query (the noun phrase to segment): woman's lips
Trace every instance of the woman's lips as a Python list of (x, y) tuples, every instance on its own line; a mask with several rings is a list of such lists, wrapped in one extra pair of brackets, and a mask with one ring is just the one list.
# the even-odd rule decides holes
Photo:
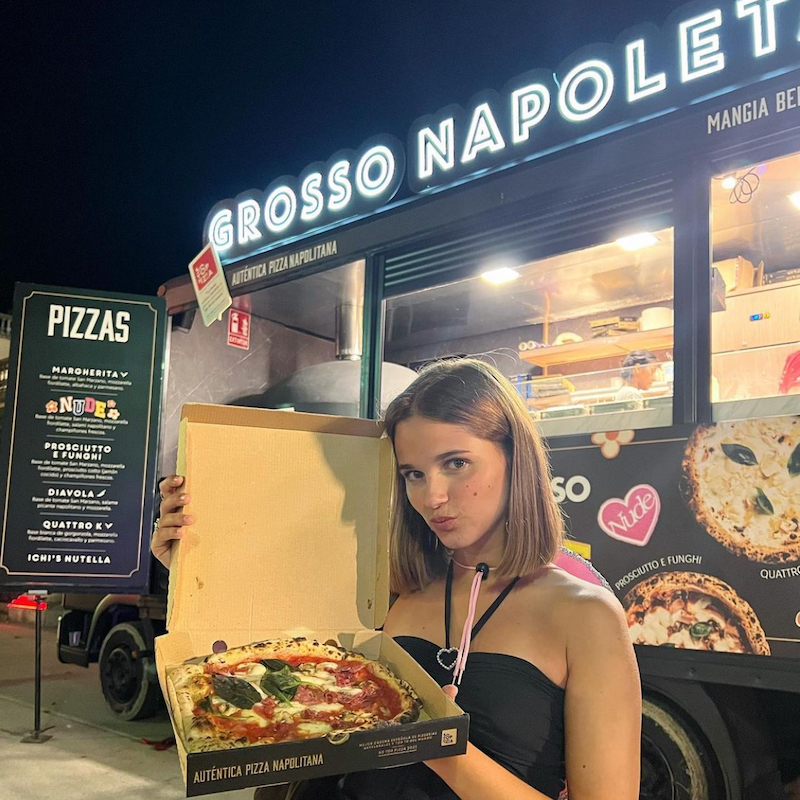
[(456, 525), (457, 519), (454, 517), (443, 517), (438, 517), (432, 518), (430, 522), (431, 526), (440, 531), (452, 531)]

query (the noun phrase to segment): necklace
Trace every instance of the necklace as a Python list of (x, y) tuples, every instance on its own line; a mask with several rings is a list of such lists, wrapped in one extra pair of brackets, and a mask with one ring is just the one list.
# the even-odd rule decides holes
[(463, 566), (451, 559), (447, 570), (444, 612), (445, 647), (439, 649), (436, 656), (437, 661), (442, 668), (449, 671), (453, 670), (459, 683), (465, 667), (471, 639), (475, 637), (511, 591), (519, 579), (515, 578), (509, 583), (483, 615), (472, 628), (480, 585), (488, 576), (490, 568), (482, 562), (475, 567), (463, 567), (467, 569), (475, 569), (476, 574), (473, 581), (467, 618), (465, 622), (460, 647), (450, 647), (451, 595), (452, 597), (453, 563)]
[(491, 569), (495, 569), (497, 568), (491, 567), (483, 562), (479, 562), (479, 564), (474, 566), (470, 565), (465, 565), (458, 561), (453, 557), (451, 557), (451, 562), (464, 569), (469, 570), (477, 570), (483, 572), (488, 578), (488, 574)]

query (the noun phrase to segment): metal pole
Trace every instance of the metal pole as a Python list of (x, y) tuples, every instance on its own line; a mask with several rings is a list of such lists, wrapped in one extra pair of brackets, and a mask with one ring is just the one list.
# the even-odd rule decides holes
[(41, 597), (45, 592), (31, 592), (34, 596), (36, 601), (35, 618), (35, 673), (34, 696), (34, 731), (21, 739), (22, 743), (41, 743), (53, 738), (49, 735), (43, 735), (41, 729), (41, 693), (42, 621)]

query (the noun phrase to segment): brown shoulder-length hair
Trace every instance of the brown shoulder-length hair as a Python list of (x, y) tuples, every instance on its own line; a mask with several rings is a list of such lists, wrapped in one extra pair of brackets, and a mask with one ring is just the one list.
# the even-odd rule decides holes
[[(386, 431), (393, 444), (398, 423), (415, 416), (461, 426), (477, 437), (493, 442), (503, 450), (507, 459), (509, 484), (507, 545), (497, 573), (501, 578), (528, 574), (555, 559), (563, 538), (563, 518), (552, 491), (549, 461), (539, 433), (521, 396), (499, 371), (479, 359), (463, 358), (439, 361), (427, 366), (406, 390), (392, 401), (385, 414)], [(390, 554), (392, 592), (404, 593), (421, 589), (446, 572), (448, 555), (424, 520), (413, 508), (408, 500), (403, 476), (397, 472), (393, 500)]]

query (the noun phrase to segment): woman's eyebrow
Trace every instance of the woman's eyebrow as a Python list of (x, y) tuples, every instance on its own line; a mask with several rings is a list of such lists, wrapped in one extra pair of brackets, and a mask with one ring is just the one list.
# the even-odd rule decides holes
[[(434, 459), (440, 463), (458, 455), (468, 454), (471, 452), (467, 450), (451, 450), (438, 455)], [(398, 470), (409, 470), (414, 468), (413, 464), (403, 463), (398, 465)]]
[(435, 460), (440, 461), (445, 461), (453, 457), (458, 455), (469, 454), (470, 451), (463, 449), (459, 450), (454, 450), (448, 451), (438, 455)]

